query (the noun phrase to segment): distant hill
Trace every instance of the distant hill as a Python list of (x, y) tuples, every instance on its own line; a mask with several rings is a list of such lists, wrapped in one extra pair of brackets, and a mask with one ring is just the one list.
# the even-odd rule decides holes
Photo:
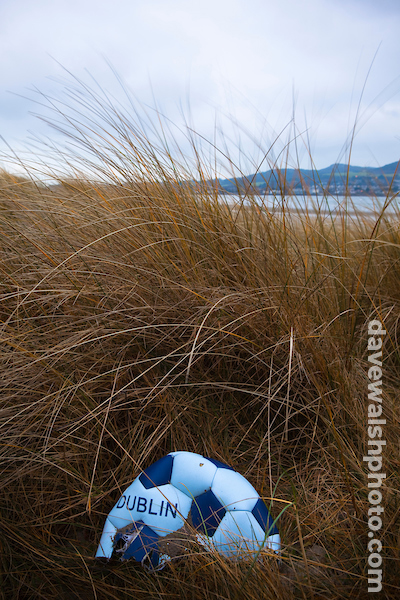
[(270, 170), (237, 178), (213, 180), (212, 185), (217, 184), (220, 189), (221, 193), (234, 194), (243, 193), (264, 194), (269, 192), (276, 193), (303, 193), (312, 194), (326, 192), (337, 194), (343, 194), (347, 190), (354, 195), (372, 194), (377, 195), (385, 195), (390, 188), (393, 193), (400, 192), (400, 166), (398, 161), (378, 168), (351, 166), (345, 164), (337, 163), (320, 170), (294, 169), (284, 169), (274, 168)]

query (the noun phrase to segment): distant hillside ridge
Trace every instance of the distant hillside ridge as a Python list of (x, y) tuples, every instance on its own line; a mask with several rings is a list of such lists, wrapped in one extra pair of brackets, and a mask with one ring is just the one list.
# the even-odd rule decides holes
[(326, 192), (343, 195), (346, 191), (354, 195), (385, 195), (389, 192), (396, 193), (400, 191), (400, 160), (378, 168), (353, 166), (340, 163), (336, 163), (320, 170), (304, 169), (289, 169), (274, 168), (267, 171), (250, 174), (246, 176), (235, 178), (213, 180), (213, 185), (217, 184), (222, 194), (234, 194), (249, 193), (253, 194), (280, 193), (285, 194), (296, 193), (318, 194)]

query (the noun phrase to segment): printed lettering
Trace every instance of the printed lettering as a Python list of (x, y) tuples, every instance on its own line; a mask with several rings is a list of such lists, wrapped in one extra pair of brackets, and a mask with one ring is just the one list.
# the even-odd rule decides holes
[(379, 488), (382, 484), (382, 480), (386, 478), (386, 473), (368, 473), (368, 479), (373, 479), (377, 480), (373, 482), (368, 482), (368, 488)]
[(370, 337), (368, 340), (368, 349), (369, 351), (376, 350), (380, 350), (382, 346), (382, 338), (379, 338), (375, 339), (374, 337)]
[(373, 417), (373, 418), (381, 416), (382, 412), (382, 406), (380, 405), (370, 404), (368, 407), (368, 416), (369, 418)]
[(378, 592), (382, 590), (382, 570), (380, 569), (368, 569), (368, 574), (369, 576), (373, 575), (374, 577), (375, 578), (369, 577), (368, 580), (368, 584), (373, 584), (374, 587), (368, 587), (368, 592)]
[(116, 508), (121, 508), (125, 505), (125, 501), (126, 501), (125, 495), (122, 495), (117, 504)]
[(369, 426), (368, 429), (368, 434), (370, 438), (375, 438), (377, 435), (380, 439), (382, 436), (382, 427), (378, 425), (374, 425), (376, 426)]
[(165, 514), (166, 518), (168, 515), (168, 510), (170, 510), (173, 517), (174, 518), (176, 518), (176, 514), (178, 505), (176, 503), (175, 506), (175, 510), (174, 510), (169, 502), (167, 502), (167, 504)]
[(382, 369), (378, 366), (372, 366), (368, 371), (368, 375), (369, 379), (376, 381), (381, 379), (382, 377)]
[(382, 458), (381, 456), (377, 456), (369, 455), (370, 456), (365, 456), (363, 457), (363, 461), (365, 461), (369, 463), (369, 470), (373, 472), (376, 472), (381, 470), (382, 466)]
[(385, 335), (387, 331), (383, 329), (382, 326), (381, 322), (377, 320), (373, 320), (369, 322), (368, 333), (370, 336)]
[(128, 510), (134, 510), (136, 500), (136, 496), (133, 497), (133, 501), (131, 506), (129, 506), (129, 503), (130, 497), (129, 495), (126, 502), (126, 506)]
[(145, 512), (147, 507), (147, 499), (145, 498), (140, 497), (138, 498), (137, 507), (137, 512)]
[(369, 419), (368, 422), (369, 425), (385, 425), (386, 423), (386, 419)]
[(149, 514), (156, 515), (157, 515), (157, 512), (152, 512), (153, 499), (150, 499), (149, 510)]
[(375, 446), (375, 448), (374, 449), (370, 448), (368, 450), (368, 454), (371, 455), (378, 455), (382, 453), (382, 446), (383, 446), (387, 445), (385, 440), (368, 440), (368, 445), (371, 446)]
[(368, 389), (370, 392), (368, 395), (368, 399), (372, 401), (380, 402), (381, 404), (382, 400), (379, 396), (381, 395), (382, 391), (379, 387), (382, 383), (381, 379), (375, 383), (371, 383), (368, 385)]
[(381, 365), (382, 367), (382, 361), (376, 359), (379, 357), (382, 357), (382, 351), (378, 352), (375, 352), (377, 353), (368, 356), (368, 361), (380, 367)]
[(380, 540), (374, 539), (373, 539), (369, 541), (368, 546), (368, 550), (369, 552), (373, 552), (374, 546), (378, 547), (376, 548), (377, 552), (381, 552), (382, 548), (382, 544)]

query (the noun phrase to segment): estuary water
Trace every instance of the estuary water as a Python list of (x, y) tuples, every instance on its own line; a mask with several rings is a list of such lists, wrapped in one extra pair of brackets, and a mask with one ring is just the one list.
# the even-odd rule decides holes
[(253, 196), (221, 195), (220, 198), (221, 203), (225, 203), (234, 208), (238, 208), (240, 205), (249, 206), (254, 203), (272, 212), (280, 212), (287, 210), (302, 213), (304, 212), (325, 214), (338, 213), (344, 210), (350, 214), (369, 215), (373, 216), (381, 213), (385, 205), (385, 214), (393, 216), (400, 213), (400, 198), (395, 196), (389, 203), (385, 197), (355, 196), (350, 197), (338, 196), (285, 196), (273, 195)]

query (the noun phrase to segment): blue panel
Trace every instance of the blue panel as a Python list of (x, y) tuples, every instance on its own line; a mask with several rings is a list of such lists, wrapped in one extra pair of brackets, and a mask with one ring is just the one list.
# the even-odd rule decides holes
[(151, 563), (153, 563), (153, 554), (150, 554), (152, 550), (157, 551), (159, 536), (151, 529), (148, 526), (144, 525), (142, 530), (138, 534), (138, 535), (130, 545), (122, 556), (122, 560), (132, 558), (140, 563), (147, 554), (151, 555)]
[(143, 486), (147, 489), (154, 487), (158, 487), (162, 485), (170, 483), (171, 476), (172, 472), (173, 456), (167, 455), (154, 463), (143, 472), (139, 477), (139, 479)]
[(230, 466), (223, 463), (217, 460), (207, 457), (206, 458), (216, 466), (219, 468), (221, 468), (228, 469), (233, 471), (234, 469)]
[(264, 502), (260, 499), (259, 499), (253, 509), (252, 513), (257, 521), (259, 523), (263, 530), (265, 530), (268, 536), (278, 534), (278, 530), (276, 526), (277, 525), (273, 525), (273, 520)]
[(192, 521), (194, 528), (200, 531), (209, 537), (212, 537), (226, 512), (225, 508), (216, 497), (211, 490), (209, 490), (194, 499), (192, 506), (191, 515)]
[(160, 558), (160, 554), (158, 551), (152, 550), (151, 550), (149, 554), (149, 559), (151, 567), (154, 569), (158, 566)]

